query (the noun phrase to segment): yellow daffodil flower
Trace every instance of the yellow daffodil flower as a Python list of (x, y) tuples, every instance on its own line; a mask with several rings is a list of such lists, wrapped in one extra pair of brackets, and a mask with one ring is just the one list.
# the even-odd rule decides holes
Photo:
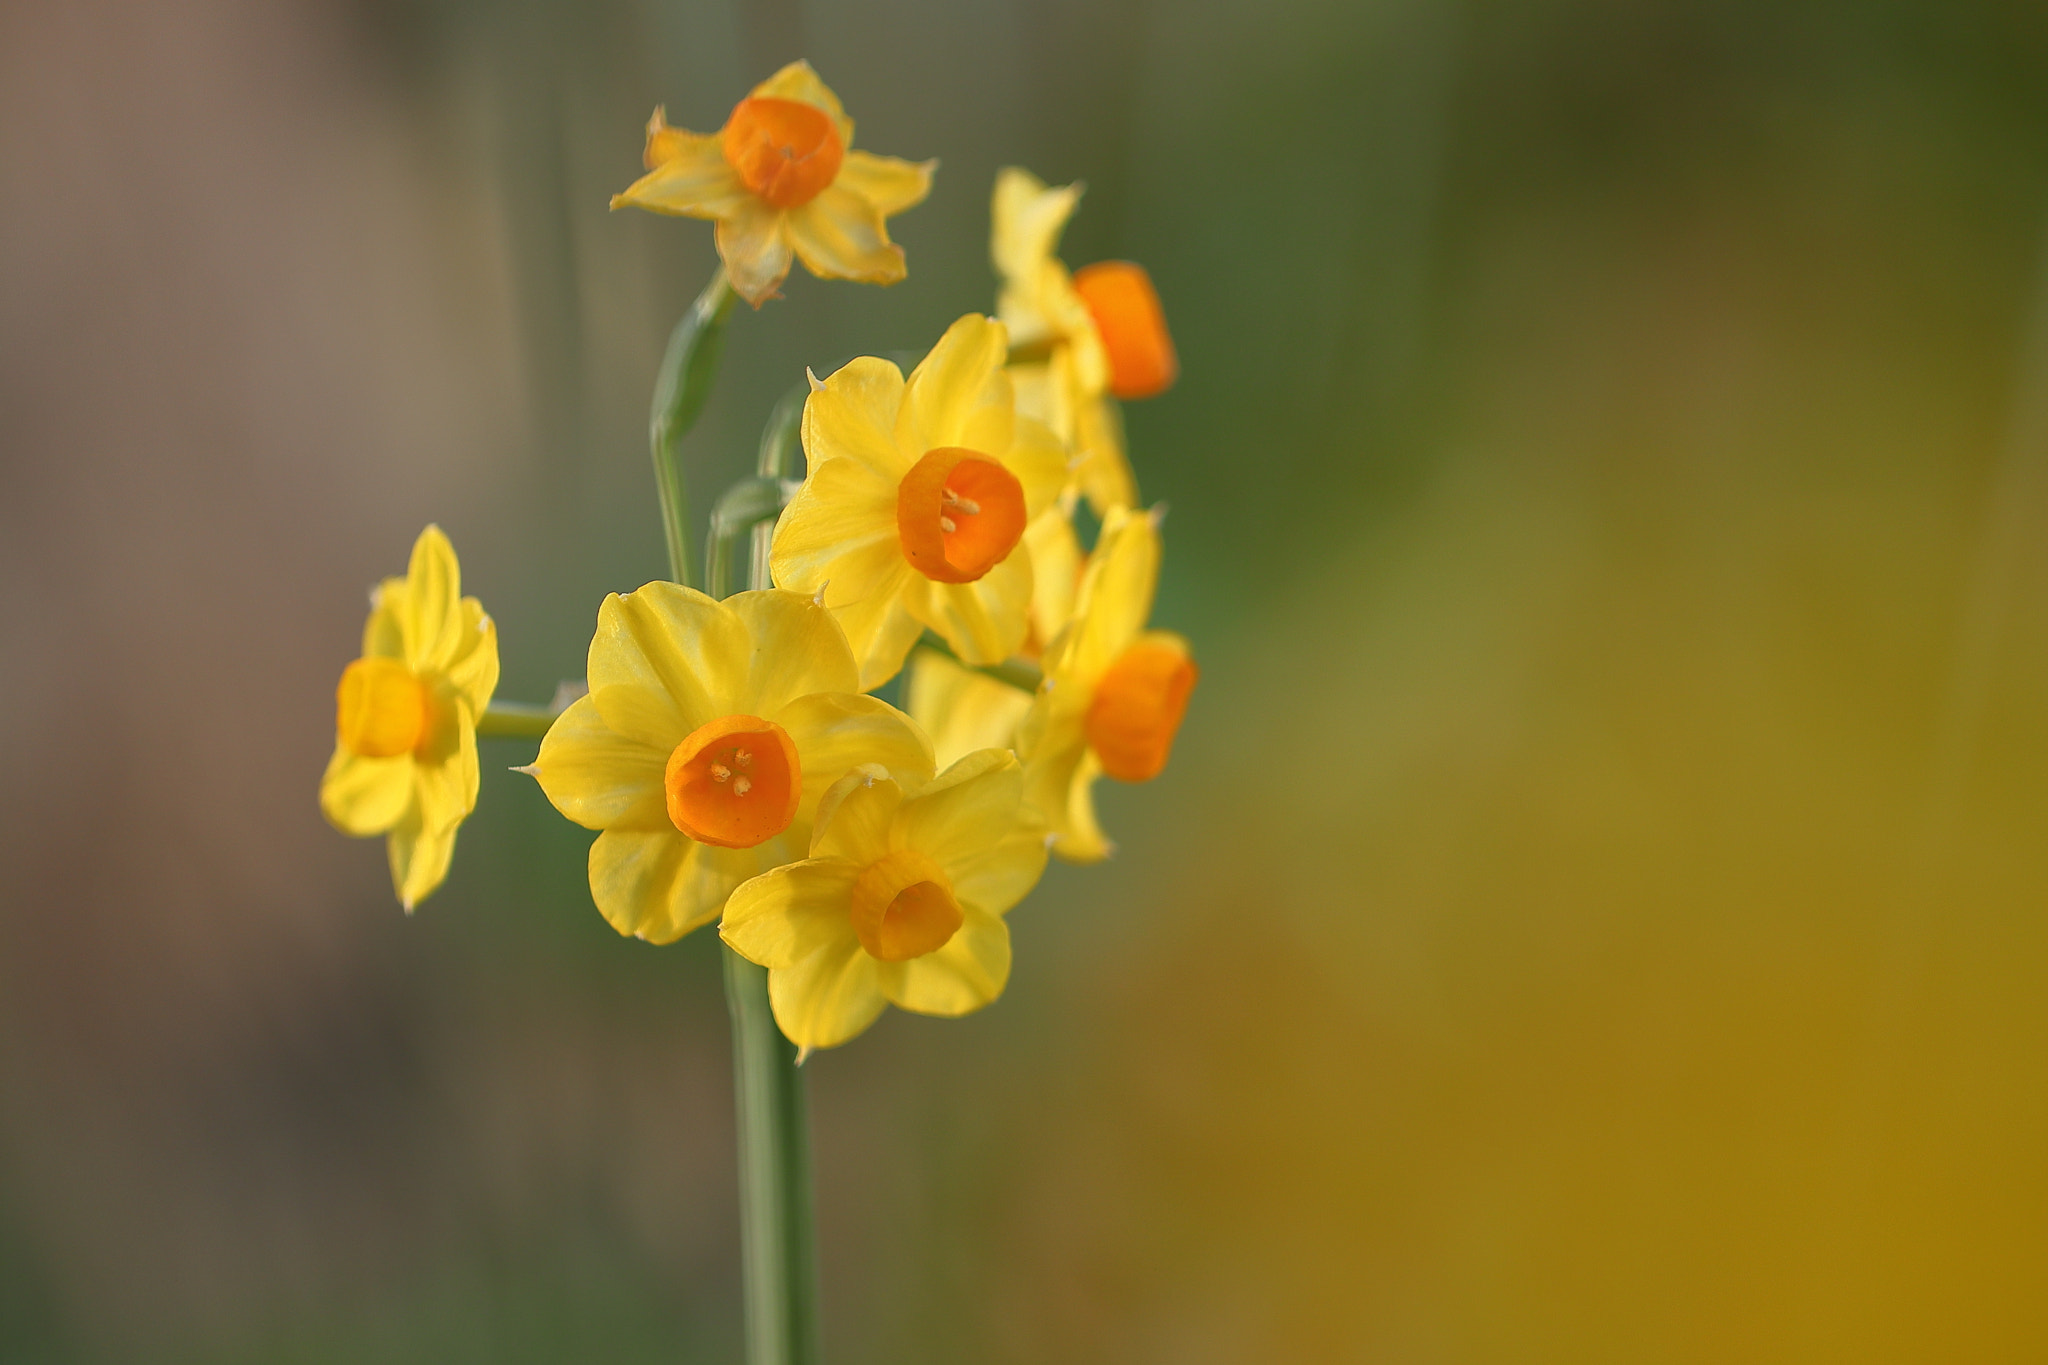
[(932, 739), (936, 761), (942, 769), (975, 750), (987, 749), (1014, 749), (1020, 724), (1030, 708), (1033, 694), (967, 667), (934, 649), (919, 649), (912, 653), (905, 697), (906, 711)]
[(499, 661), (494, 624), (474, 597), (461, 597), (459, 565), (448, 539), (432, 524), (417, 537), (406, 578), (386, 579), (374, 592), (360, 657), (345, 668), (337, 690), (337, 746), (321, 782), (322, 812), (340, 831), (360, 837), (386, 833), (394, 889), (408, 912), (444, 880), (460, 822), (474, 809), (480, 780), (474, 728), (499, 679)]
[(1137, 491), (1126, 453), (1121, 417), (1109, 397), (1132, 399), (1152, 396), (1172, 385), (1179, 365), (1156, 293), (1144, 268), (1128, 262), (1103, 262), (1070, 274), (1053, 250), (1081, 195), (1080, 185), (1049, 188), (1027, 171), (1008, 167), (998, 174), (992, 205), (992, 257), (999, 276), (998, 315), (1010, 328), (1018, 359), (1014, 371), (1020, 408), (1044, 421), (1074, 446), (1078, 456), (1074, 478), (1098, 514), (1135, 503)]
[(907, 380), (888, 360), (860, 357), (815, 386), (803, 409), (802, 438), (807, 458), (806, 479), (776, 526), (770, 562), (777, 586), (822, 597), (844, 626), (860, 665), (860, 687), (870, 690), (894, 676), (923, 627), (935, 630), (961, 658), (974, 663), (999, 663), (1024, 645), (1035, 585), (1025, 528), (1054, 505), (1066, 473), (1066, 448), (1043, 424), (1015, 413), (1009, 377), (1004, 369), (1008, 338), (1001, 323), (970, 314), (955, 322)]
[(1016, 758), (1008, 752), (984, 749), (959, 761), (930, 783), (903, 783), (877, 765), (849, 771), (822, 799), (808, 857), (748, 881), (728, 901), (720, 933), (737, 953), (769, 969), (769, 1001), (782, 1031), (803, 1050), (835, 1046), (861, 1033), (889, 1003), (920, 1014), (954, 1017), (982, 1008), (1002, 993), (1009, 973), (1012, 949), (1003, 915), (1037, 883), (1047, 858), (1042, 829), (1021, 817), (1022, 774)]
[(1112, 850), (1096, 820), (1091, 785), (1102, 773), (1126, 782), (1148, 781), (1164, 769), (1198, 672), (1182, 636), (1145, 629), (1156, 587), (1160, 550), (1156, 522), (1146, 513), (1114, 508), (1108, 515), (1080, 589), (1073, 621), (1044, 657), (1045, 681), (1019, 731), (1018, 749), (1025, 761), (1027, 801), (1045, 820), (1054, 837), (1053, 851), (1071, 862), (1101, 861)]
[(673, 583), (655, 582), (631, 594), (606, 597), (587, 657), (589, 693), (572, 703), (549, 729), (530, 772), (562, 815), (600, 833), (589, 855), (589, 883), (598, 908), (618, 932), (664, 944), (717, 917), (731, 890), (749, 878), (803, 853), (820, 796), (854, 766), (874, 762), (911, 784), (928, 780), (935, 768), (928, 739), (903, 714), (877, 699), (859, 695), (857, 669), (843, 633), (828, 611), (808, 598), (781, 591), (745, 592), (722, 602)]
[(658, 107), (649, 123), (643, 160), (647, 173), (610, 202), (613, 209), (629, 205), (664, 214), (716, 220), (715, 242), (734, 290), (756, 307), (775, 295), (790, 269), (792, 253), (819, 278), (890, 284), (905, 278), (904, 252), (889, 239), (884, 220), (918, 205), (928, 194), (936, 161), (915, 163), (853, 150), (854, 127), (837, 97), (801, 59), (783, 68), (740, 101), (719, 133), (699, 134), (671, 127)]

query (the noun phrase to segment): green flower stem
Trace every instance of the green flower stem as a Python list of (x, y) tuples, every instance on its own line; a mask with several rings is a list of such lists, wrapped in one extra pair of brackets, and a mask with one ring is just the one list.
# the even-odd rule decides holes
[(650, 418), (650, 443), (663, 520), (669, 567), (674, 582), (690, 585), (689, 522), (687, 492), (679, 455), (680, 443), (700, 414), (715, 379), (727, 322), (736, 299), (722, 266), (674, 329), (657, 376)]
[[(732, 1025), (739, 1168), (745, 1315), (748, 1365), (816, 1365), (821, 1358), (817, 1311), (817, 1279), (806, 1094), (797, 1051), (776, 1025), (768, 998), (768, 971), (728, 949), (723, 949), (724, 978)], [(768, 587), (767, 540), (790, 488), (777, 477), (756, 477), (734, 485), (715, 505), (707, 548), (706, 583), (711, 596), (727, 596), (745, 547), (751, 587)], [(779, 427), (773, 420), (763, 442), (765, 467), (769, 445)], [(782, 405), (776, 410), (783, 427), (795, 430)]]
[(942, 637), (930, 630), (925, 630), (919, 641), (920, 647), (928, 648), (943, 654), (967, 668), (1024, 691), (1036, 694), (1043, 680), (1043, 672), (1038, 666), (1025, 660), (1016, 658), (995, 665), (980, 665), (968, 663), (957, 655)]
[(492, 700), (477, 721), (476, 734), (481, 738), (541, 739), (545, 736), (560, 711), (550, 706), (497, 700)]

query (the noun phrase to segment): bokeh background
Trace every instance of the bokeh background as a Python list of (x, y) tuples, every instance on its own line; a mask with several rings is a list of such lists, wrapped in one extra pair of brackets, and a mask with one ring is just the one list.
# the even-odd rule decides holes
[(700, 493), (742, 473), (768, 405), (810, 366), (927, 346), (951, 317), (992, 304), (986, 200), (1000, 164), (1090, 185), (1065, 256), (1143, 260), (1161, 285), (1185, 363), (1177, 389), (1128, 413), (1141, 484), (1173, 505), (1158, 619), (1194, 637), (1205, 674), (1170, 772), (1103, 800), (1121, 855), (1100, 870), (1057, 869), (1013, 916), (1018, 968), (1004, 1000), (961, 1023), (896, 1016), (811, 1065), (828, 1353), (835, 1362), (2039, 1361), (2048, 1349), (2048, 10), (1992, 0), (891, 0), (873, 5), (632, 0), (15, 0), (0, 15), (0, 1348), (7, 1362), (721, 1361), (741, 1351), (727, 1033), (712, 937), (657, 950), (616, 937), (588, 903), (580, 832), (511, 773), (532, 747), (495, 741), (449, 884), (408, 920), (392, 901), (380, 845), (327, 830), (313, 799), (369, 585), (436, 519), (502, 630), (505, 696), (541, 700), (580, 667), (597, 600), (661, 570), (643, 423), (661, 343), (714, 264), (704, 225), (604, 210), (634, 174), (648, 110), (710, 129), (757, 78), (805, 54), (844, 95), (868, 148), (943, 161), (932, 200), (895, 223), (912, 274), (891, 291), (791, 278), (786, 299), (735, 321), (721, 387), (687, 452)]

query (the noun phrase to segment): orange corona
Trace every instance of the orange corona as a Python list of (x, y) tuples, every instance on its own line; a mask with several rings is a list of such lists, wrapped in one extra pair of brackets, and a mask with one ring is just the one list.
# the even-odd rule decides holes
[(903, 552), (913, 567), (932, 580), (947, 583), (975, 582), (1008, 557), (1023, 535), (1027, 519), (1025, 496), (1020, 481), (1002, 464), (978, 452), (957, 446), (928, 450), (902, 479), (898, 491), (898, 531)]
[(723, 131), (723, 154), (748, 190), (775, 207), (789, 210), (807, 204), (831, 185), (839, 173), (846, 150), (830, 117), (818, 106), (795, 100), (753, 95), (736, 105)]
[(701, 843), (730, 848), (752, 848), (783, 832), (794, 819), (801, 796), (801, 767), (795, 743), (780, 725), (751, 715), (729, 715), (700, 726), (672, 750), (664, 775), (667, 813), (678, 831)]
[(1127, 782), (1149, 781), (1163, 771), (1199, 672), (1182, 648), (1158, 639), (1140, 639), (1118, 656), (1098, 682), (1084, 722), (1087, 739), (1109, 776)]
[(1074, 274), (1073, 283), (1093, 318), (1110, 362), (1110, 389), (1119, 399), (1140, 399), (1154, 396), (1171, 386), (1178, 374), (1177, 357), (1156, 290), (1144, 268), (1131, 262), (1111, 261), (1086, 266)]

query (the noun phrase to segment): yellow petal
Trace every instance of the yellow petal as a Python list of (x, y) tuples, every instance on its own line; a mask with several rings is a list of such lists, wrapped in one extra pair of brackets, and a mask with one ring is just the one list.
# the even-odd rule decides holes
[(810, 849), (812, 858), (843, 860), (862, 869), (888, 853), (891, 827), (902, 800), (902, 786), (891, 778), (885, 768), (876, 764), (865, 764), (848, 771), (832, 785), (820, 801)]
[(769, 992), (772, 1011), (782, 1032), (799, 1047), (824, 1048), (842, 1044), (866, 1029), (888, 1003), (878, 987), (876, 968), (880, 965), (861, 948), (857, 938), (849, 932), (843, 940), (835, 939), (789, 967), (770, 970)]
[(812, 859), (777, 867), (740, 885), (726, 901), (719, 936), (744, 958), (772, 969), (788, 968), (817, 953), (850, 941), (859, 945), (849, 918), (851, 890), (859, 874), (858, 866), (835, 859)]
[(606, 724), (592, 697), (577, 698), (554, 722), (542, 742), (531, 772), (559, 813), (585, 828), (673, 829), (666, 812), (663, 778), (669, 752), (617, 733)]
[(441, 717), (427, 745), (415, 756), (414, 767), (420, 817), (428, 832), (454, 827), (475, 808), (479, 784), (479, 765), (475, 734), (475, 715), (464, 698), (452, 698), (451, 713)]
[(936, 762), (945, 768), (974, 750), (1013, 748), (1019, 724), (1031, 706), (1032, 695), (967, 667), (934, 650), (919, 650), (913, 655), (907, 691), (907, 711), (932, 738)]
[(1160, 557), (1160, 541), (1150, 515), (1117, 507), (1108, 513), (1078, 595), (1074, 622), (1067, 634), (1048, 654), (1047, 668), (1064, 685), (1090, 686), (1143, 628), (1152, 608)]
[(1031, 610), (1031, 635), (1042, 646), (1052, 640), (1070, 621), (1085, 560), (1067, 508), (1058, 504), (1031, 522), (1024, 535), (1033, 564), (1033, 594)]
[(902, 963), (877, 963), (875, 974), (884, 997), (901, 1008), (926, 1015), (954, 1018), (978, 1010), (999, 997), (1007, 982), (1012, 960), (1009, 931), (1003, 919), (985, 910), (962, 903), (963, 923), (950, 940), (936, 951)]
[(924, 591), (906, 599), (910, 612), (941, 636), (960, 659), (973, 664), (1001, 663), (1022, 648), (1028, 629), (1033, 583), (1031, 555), (1027, 546), (1021, 542), (1008, 557), (975, 582), (958, 584), (932, 582), (923, 585)]
[(402, 622), (407, 614), (408, 588), (403, 578), (386, 578), (371, 593), (372, 609), (365, 625), (361, 654), (367, 658), (389, 658), (403, 660), (405, 656), (405, 628)]
[(806, 400), (802, 421), (802, 444), (806, 454), (807, 472), (817, 470), (826, 460), (850, 458), (885, 480), (891, 491), (916, 458), (897, 447), (893, 431), (905, 384), (899, 367), (882, 358), (861, 356), (832, 373)]
[(903, 563), (897, 520), (895, 482), (860, 459), (825, 459), (814, 465), (801, 488), (779, 517), (771, 546), (771, 571), (778, 586), (801, 593), (814, 593), (831, 580), (840, 588), (829, 600), (845, 601), (871, 594), (873, 585), (866, 581), (850, 582), (840, 561), (852, 559), (863, 565), (880, 565), (879, 551), (886, 550), (888, 559)]
[(663, 829), (608, 829), (599, 835), (589, 854), (589, 878), (593, 900), (608, 922), (620, 933), (662, 945), (717, 917), (730, 893), (745, 881), (785, 858), (788, 850), (780, 839), (749, 849), (726, 849), (695, 843), (670, 825)]
[(444, 666), (444, 674), (450, 686), (468, 701), (473, 711), (479, 713), (486, 707), (498, 681), (500, 667), (495, 623), (483, 610), (477, 598), (465, 597), (460, 602), (459, 627)]
[(991, 260), (997, 272), (1007, 282), (1034, 280), (1040, 267), (1052, 253), (1084, 189), (1079, 183), (1050, 189), (1037, 177), (1023, 168), (1007, 167), (998, 171), (991, 204)]
[(897, 781), (914, 786), (930, 781), (934, 768), (929, 739), (906, 715), (876, 698), (845, 693), (820, 693), (798, 699), (770, 717), (788, 732), (800, 752), (803, 786), (799, 819), (808, 823), (827, 789), (843, 775), (862, 764), (879, 764)]
[(897, 815), (894, 843), (926, 853), (953, 877), (955, 866), (966, 866), (975, 853), (998, 842), (1018, 826), (1023, 786), (1022, 767), (1015, 755), (1006, 750), (983, 749), (959, 760), (903, 804)]
[(320, 799), (323, 814), (339, 831), (358, 837), (387, 832), (403, 818), (413, 803), (413, 759), (408, 753), (386, 758), (363, 757), (337, 747), (321, 780)]
[(441, 884), (448, 871), (456, 836), (456, 825), (435, 828), (423, 822), (416, 808), (391, 831), (387, 843), (387, 853), (396, 893), (408, 912)]
[(1098, 517), (1106, 516), (1111, 508), (1136, 506), (1138, 494), (1135, 478), (1126, 455), (1121, 414), (1114, 400), (1106, 394), (1099, 394), (1078, 408), (1074, 445), (1078, 463), (1072, 475)]
[(733, 713), (732, 701), (743, 687), (752, 645), (739, 618), (706, 595), (672, 583), (654, 582), (630, 594), (608, 596), (602, 605), (587, 658), (587, 674), (594, 701), (612, 729), (668, 753), (688, 734), (715, 717)]
[(848, 150), (833, 186), (857, 194), (870, 203), (885, 218), (901, 213), (920, 203), (928, 196), (937, 161), (912, 162), (898, 158)]
[(660, 125), (651, 124), (645, 157), (649, 171), (610, 201), (610, 208), (635, 207), (662, 214), (707, 219), (724, 218), (738, 213), (754, 200), (723, 154), (722, 138), (718, 134), (702, 135)]
[(404, 660), (416, 672), (437, 671), (445, 658), (445, 651), (460, 627), (460, 569), (450, 543), (438, 527), (431, 524), (423, 530), (414, 545), (406, 578), (407, 590), (398, 618), (404, 641)]
[(785, 231), (790, 246), (809, 271), (819, 277), (892, 285), (906, 277), (905, 252), (889, 240), (881, 212), (865, 198), (835, 184), (802, 206), (787, 212)]
[(1111, 847), (1097, 823), (1092, 796), (1093, 783), (1101, 774), (1101, 764), (1087, 745), (1080, 714), (1056, 715), (1050, 704), (1051, 693), (1041, 693), (1020, 734), (1024, 768), (1024, 806), (1031, 816), (1041, 820), (1054, 838), (1053, 852), (1068, 862), (1095, 863), (1108, 856)]
[(734, 712), (771, 718), (779, 714), (793, 699), (815, 693), (852, 693), (858, 691), (858, 671), (844, 632), (829, 610), (806, 595), (777, 589), (737, 593), (722, 605), (741, 622), (751, 638), (751, 650), (742, 663), (749, 669), (730, 703)]
[(1002, 456), (1003, 463), (1016, 475), (1025, 492), (1028, 515), (1035, 518), (1053, 509), (1068, 478), (1068, 450), (1055, 433), (1043, 424), (1029, 418), (1017, 418), (1010, 443)]
[(750, 195), (728, 215), (719, 217), (714, 234), (716, 246), (734, 291), (756, 308), (775, 295), (790, 269), (793, 254), (786, 235), (786, 212)]
[(935, 448), (962, 445), (970, 414), (984, 403), (986, 390), (999, 373), (1008, 353), (1007, 332), (1000, 323), (974, 313), (955, 321), (908, 379), (896, 427), (897, 444), (902, 449), (920, 454)]
[(799, 59), (785, 66), (750, 92), (750, 97), (767, 97), (799, 101), (822, 109), (834, 122), (843, 148), (851, 148), (854, 137), (854, 124), (846, 115), (839, 99), (821, 80), (806, 60)]

